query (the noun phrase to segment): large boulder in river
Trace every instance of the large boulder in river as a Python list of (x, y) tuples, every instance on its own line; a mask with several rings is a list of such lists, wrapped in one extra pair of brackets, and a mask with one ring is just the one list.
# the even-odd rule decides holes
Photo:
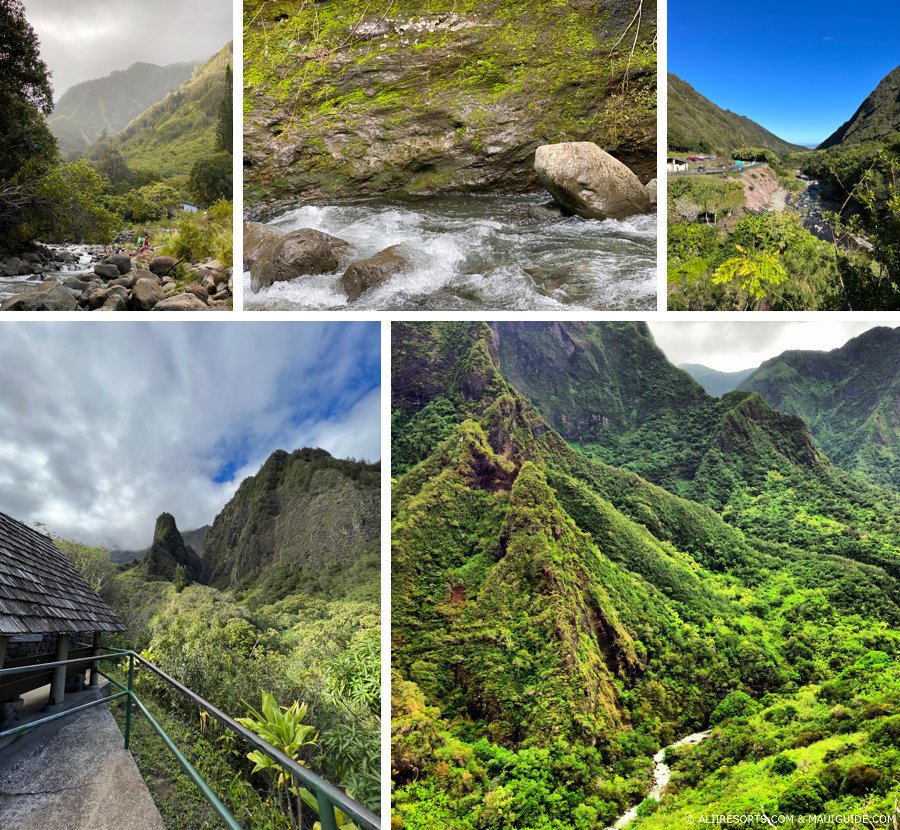
[(653, 179), (645, 185), (645, 190), (654, 208), (657, 204), (657, 179)]
[(151, 310), (160, 302), (165, 299), (166, 294), (155, 278), (144, 277), (137, 280), (132, 290), (129, 306), (131, 310), (142, 311), (147, 311)]
[(253, 222), (246, 222), (243, 227), (243, 260), (244, 270), (249, 270), (260, 254), (268, 245), (278, 240), (282, 235), (264, 224)]
[(265, 247), (251, 267), (251, 289), (256, 292), (277, 282), (291, 280), (299, 277), (331, 273), (339, 269), (341, 260), (352, 247), (345, 241), (322, 232), (310, 229), (300, 229), (279, 238)]
[(116, 279), (121, 276), (120, 270), (116, 265), (107, 263), (99, 263), (94, 266), (94, 272), (97, 276), (107, 280)]
[(341, 278), (341, 284), (351, 303), (364, 293), (372, 288), (385, 282), (398, 273), (411, 268), (412, 264), (402, 245), (395, 245), (381, 251), (370, 258), (352, 263), (346, 270)]
[(535, 171), (542, 183), (560, 205), (569, 212), (585, 218), (604, 219), (623, 219), (636, 214), (646, 213), (651, 210), (650, 198), (638, 177), (625, 165), (591, 142), (573, 142), (540, 146), (535, 153)]
[(132, 264), (131, 258), (127, 255), (123, 254), (114, 254), (107, 257), (103, 260), (103, 264), (110, 265), (117, 267), (119, 274), (124, 276), (131, 270)]
[(158, 277), (162, 277), (171, 272), (178, 263), (174, 257), (166, 256), (156, 256), (149, 265), (149, 270)]
[(77, 303), (72, 291), (53, 281), (51, 281), (30, 289), (24, 293), (11, 297), (0, 305), (0, 311), (73, 311), (77, 309)]
[(23, 259), (15, 256), (5, 262), (2, 266), (2, 270), (4, 275), (9, 277), (26, 276), (34, 273), (34, 269), (32, 265)]

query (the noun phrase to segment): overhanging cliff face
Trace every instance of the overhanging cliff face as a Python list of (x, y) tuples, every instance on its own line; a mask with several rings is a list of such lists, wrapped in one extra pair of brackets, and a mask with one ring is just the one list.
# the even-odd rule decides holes
[(643, 3), (640, 31), (634, 55), (629, 58), (637, 21), (619, 41), (634, 16), (638, 2), (579, 0), (494, 0), (490, 1), (412, 0), (399, 4), (375, 0), (371, 3), (321, 2), (296, 11), (296, 4), (251, 2), (246, 4), (245, 177), (248, 204), (402, 191), (416, 193), (461, 190), (487, 192), (539, 189), (532, 167), (534, 150), (541, 144), (579, 140), (595, 142), (635, 170), (645, 181), (655, 176), (656, 56), (652, 45), (655, 34), (655, 4)]

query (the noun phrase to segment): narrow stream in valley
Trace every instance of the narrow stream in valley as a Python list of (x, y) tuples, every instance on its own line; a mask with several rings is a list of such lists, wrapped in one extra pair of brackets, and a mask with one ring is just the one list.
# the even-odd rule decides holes
[(51, 280), (62, 282), (71, 277), (77, 278), (85, 274), (93, 273), (93, 262), (103, 258), (103, 246), (79, 245), (74, 244), (66, 246), (54, 245), (44, 246), (55, 252), (68, 254), (72, 261), (50, 263), (49, 269), (36, 273), (18, 276), (7, 276), (0, 272), (0, 302)]
[(249, 277), (245, 277), (244, 307), (250, 309), (470, 310), (591, 309), (656, 309), (656, 213), (617, 222), (564, 218), (543, 207), (549, 199), (545, 193), (522, 196), (449, 196), (400, 199), (376, 198), (325, 206), (306, 205), (289, 211), (269, 223), (282, 233), (306, 227), (332, 234), (356, 246), (355, 259), (368, 258), (390, 245), (405, 244), (415, 267), (366, 293), (350, 305), (338, 282), (342, 271), (274, 284), (258, 293), (251, 292)]
[[(669, 782), (671, 770), (664, 760), (666, 749), (699, 744), (709, 736), (712, 730), (707, 730), (689, 735), (662, 749), (653, 756), (654, 765), (653, 778), (654, 784), (646, 797), (660, 801), (663, 790)], [(638, 805), (634, 805), (612, 825), (612, 830), (619, 830), (630, 824), (637, 816)]]

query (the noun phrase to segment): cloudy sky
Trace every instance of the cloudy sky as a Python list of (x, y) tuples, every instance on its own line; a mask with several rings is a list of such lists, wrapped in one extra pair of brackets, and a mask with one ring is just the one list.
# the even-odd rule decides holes
[(736, 371), (759, 366), (762, 362), (787, 350), (816, 350), (825, 351), (838, 348), (852, 338), (867, 330), (883, 323), (838, 321), (818, 322), (766, 322), (744, 321), (688, 322), (653, 322), (648, 323), (657, 344), (673, 364), (696, 363), (722, 371)]
[(377, 323), (112, 323), (3, 322), (0, 336), (0, 510), (29, 525), (38, 520), (62, 537), (131, 550), (149, 545), (158, 513), (170, 511), (184, 531), (211, 522), (245, 476), (254, 474), (273, 450), (320, 446), (338, 457), (380, 459), (380, 337)]
[(200, 63), (210, 57), (233, 39), (232, 0), (24, 0), (27, 16), (40, 41), (42, 57), (50, 70), (56, 101), (71, 85), (105, 76), (139, 61), (160, 65), (188, 61)]

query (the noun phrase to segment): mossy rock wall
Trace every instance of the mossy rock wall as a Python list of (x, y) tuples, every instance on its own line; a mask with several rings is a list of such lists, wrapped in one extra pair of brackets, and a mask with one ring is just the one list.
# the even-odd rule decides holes
[(446, 191), (513, 192), (540, 188), (532, 168), (534, 151), (540, 144), (583, 140), (595, 142), (634, 169), (646, 181), (654, 176), (656, 101), (655, 4), (644, 0), (636, 42), (637, 21), (631, 26), (638, 3), (619, 0), (444, 0), (285, 2), (245, 1), (245, 187), (247, 204), (272, 206), (299, 198), (323, 198), (395, 192), (430, 193)]

